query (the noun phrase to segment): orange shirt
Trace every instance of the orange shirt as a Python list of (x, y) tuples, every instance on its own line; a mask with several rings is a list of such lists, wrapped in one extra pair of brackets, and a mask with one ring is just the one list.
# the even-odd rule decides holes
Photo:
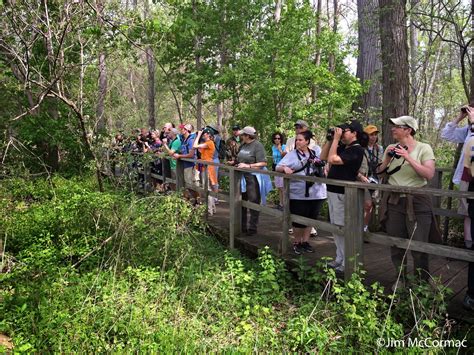
[(215, 145), (213, 141), (211, 140), (209, 140), (203, 143), (207, 145), (207, 147), (205, 148), (199, 148), (199, 152), (201, 153), (201, 159), (204, 160), (209, 161), (213, 161), (213, 157), (215, 149)]

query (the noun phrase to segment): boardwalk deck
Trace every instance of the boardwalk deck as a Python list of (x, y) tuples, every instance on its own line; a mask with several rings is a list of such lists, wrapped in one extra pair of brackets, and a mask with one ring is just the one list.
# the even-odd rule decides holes
[[(467, 262), (430, 255), (430, 269), (433, 276), (440, 277), (444, 285), (449, 287), (453, 290), (448, 309), (450, 317), (473, 322), (472, 316), (462, 309), (462, 300), (466, 291), (467, 279)], [(364, 257), (363, 262), (366, 273), (364, 282), (368, 285), (378, 281), (388, 292), (396, 277), (396, 272), (390, 258), (390, 247), (373, 243), (364, 243), (363, 250)], [(251, 255), (256, 255), (259, 249), (268, 246), (276, 252), (278, 248), (282, 232), (282, 221), (268, 215), (261, 213), (260, 218), (258, 234), (250, 237), (243, 235), (235, 238), (235, 246), (241, 250)], [(310, 240), (311, 245), (315, 248), (315, 253), (311, 254), (304, 253), (303, 257), (311, 266), (324, 257), (335, 257), (335, 247), (331, 236), (328, 232), (319, 231), (318, 237)], [(208, 218), (209, 225), (225, 238), (228, 238), (229, 229), (230, 211), (228, 203), (221, 201), (217, 206), (217, 212)], [(287, 263), (294, 265), (299, 256), (295, 255), (291, 250), (282, 256)], [(413, 267), (410, 255), (408, 261), (409, 268)]]

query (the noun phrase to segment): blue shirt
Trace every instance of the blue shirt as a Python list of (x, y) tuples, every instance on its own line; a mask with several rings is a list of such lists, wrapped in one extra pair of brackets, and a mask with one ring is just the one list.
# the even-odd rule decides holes
[[(181, 147), (181, 154), (183, 155), (187, 155), (193, 148), (192, 149), (194, 142), (196, 136), (195, 133), (191, 133), (188, 137), (188, 138), (183, 141)], [(191, 162), (184, 161), (184, 168), (187, 168), (194, 167), (195, 164)], [(191, 158), (195, 158), (195, 154), (194, 156)]]
[[(280, 152), (274, 144), (272, 147), (272, 150), (273, 164), (277, 165), (281, 160), (282, 158), (282, 156)], [(285, 151), (286, 146), (287, 145), (283, 144), (281, 150), (284, 151)]]

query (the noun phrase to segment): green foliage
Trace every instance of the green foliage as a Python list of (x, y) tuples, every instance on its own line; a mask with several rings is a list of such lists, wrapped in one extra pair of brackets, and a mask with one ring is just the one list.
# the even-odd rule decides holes
[[(209, 236), (201, 222), (202, 210), (194, 208), (176, 195), (140, 198), (111, 191), (100, 194), (96, 193), (91, 179), (69, 181), (55, 176), (51, 181), (39, 180), (26, 181), (10, 180), (2, 184), (0, 211), (3, 218), (0, 231), (5, 238), (6, 249), (2, 292), (0, 331), (12, 337), (16, 351), (37, 352), (134, 352), (139, 351), (162, 352), (249, 352), (257, 350), (295, 352), (377, 352), (376, 339), (380, 337), (399, 339), (412, 330), (413, 323), (405, 321), (413, 308), (403, 300), (390, 309), (389, 300), (377, 284), (367, 288), (357, 274), (347, 284), (336, 278), (334, 271), (321, 264), (311, 268), (302, 261), (294, 271), (295, 277), (287, 270), (284, 261), (272, 255), (267, 246), (254, 261), (225, 250), (213, 237)], [(415, 306), (423, 315), (421, 337), (440, 337), (445, 290), (441, 289), (435, 296), (422, 296)], [(428, 289), (416, 289), (414, 295), (429, 295)]]

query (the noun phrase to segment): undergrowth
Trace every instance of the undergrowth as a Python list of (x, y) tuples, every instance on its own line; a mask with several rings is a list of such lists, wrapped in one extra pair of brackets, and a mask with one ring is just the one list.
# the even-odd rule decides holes
[(203, 209), (196, 209), (176, 195), (145, 197), (111, 191), (104, 193), (95, 192), (92, 181), (66, 180), (56, 176), (51, 180), (9, 180), (2, 184), (0, 194), (1, 233), (6, 251), (2, 261), (2, 276), (0, 332), (12, 338), (17, 352), (88, 352), (121, 351), (185, 352), (232, 351), (245, 352), (264, 351), (287, 352), (383, 352), (396, 349), (378, 348), (377, 338), (402, 339), (407, 336), (440, 339), (462, 337), (466, 334), (454, 334), (444, 318), (445, 306), (444, 291), (432, 293), (422, 285), (412, 290), (414, 294), (391, 299), (377, 283), (367, 288), (358, 274), (345, 284), (324, 263), (312, 268), (302, 263), (290, 273), (282, 260), (274, 256), (268, 248), (263, 249), (256, 260), (250, 260), (226, 249), (207, 233), (202, 221)]

